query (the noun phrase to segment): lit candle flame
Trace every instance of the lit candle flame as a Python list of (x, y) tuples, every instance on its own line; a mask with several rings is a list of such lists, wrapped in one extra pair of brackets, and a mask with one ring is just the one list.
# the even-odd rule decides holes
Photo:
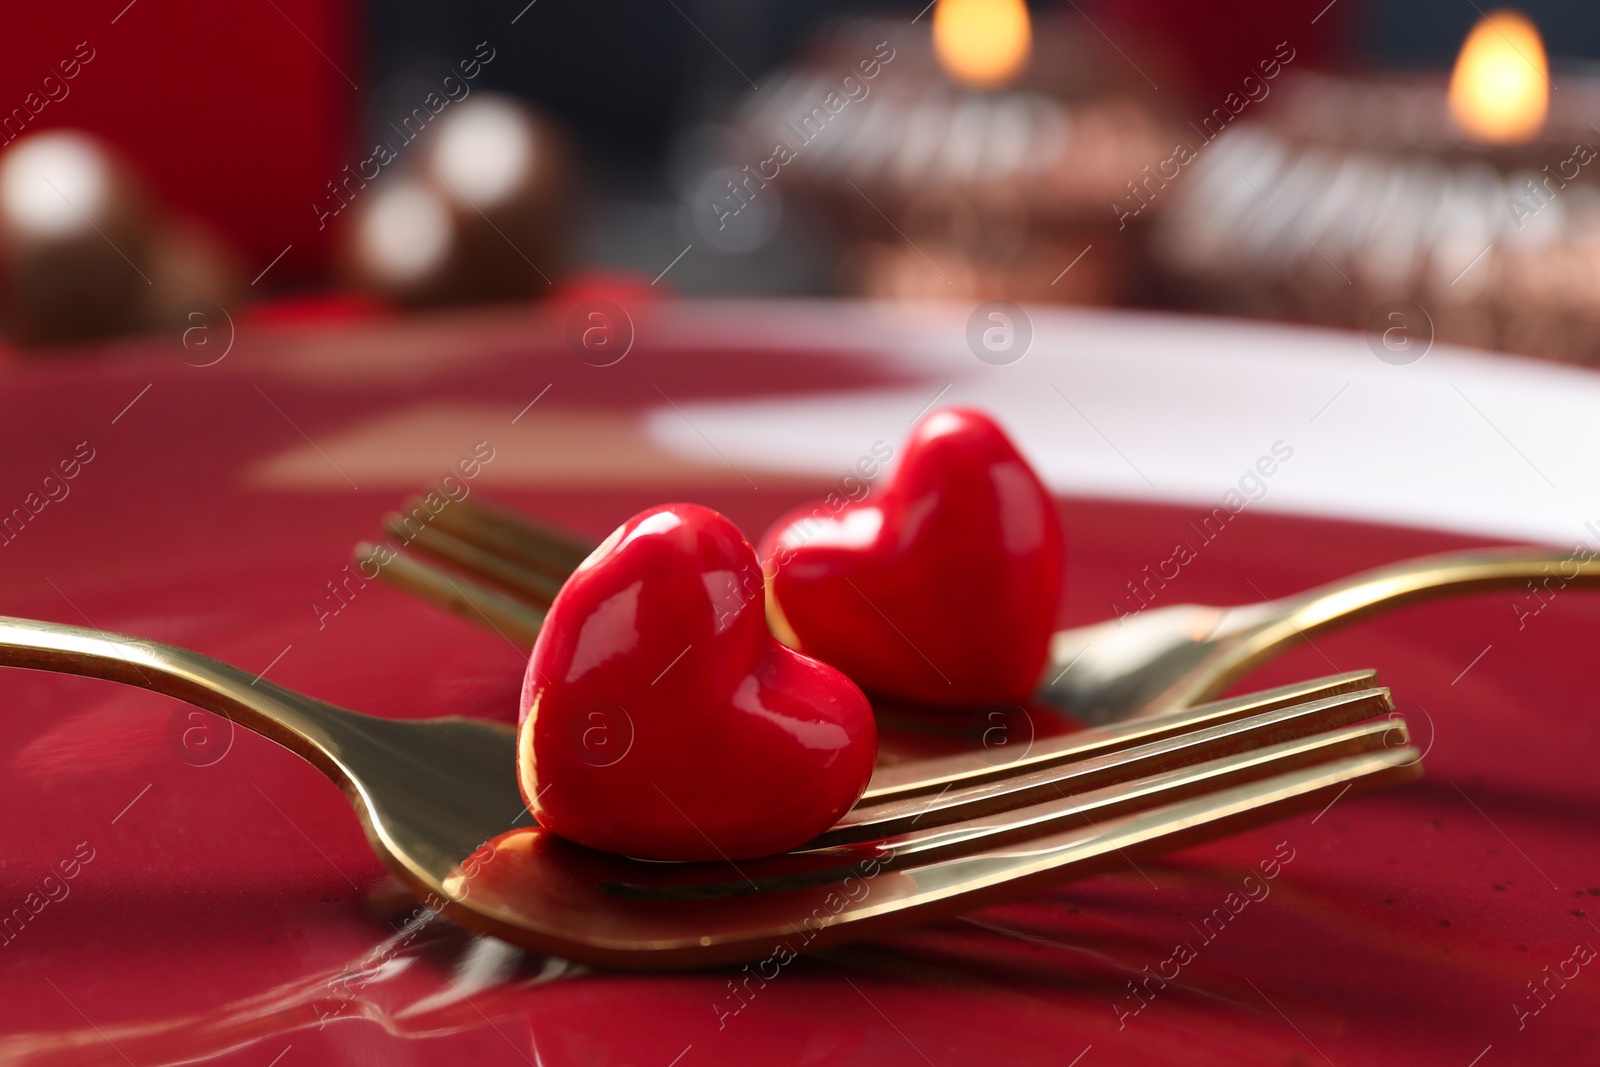
[(1539, 32), (1530, 20), (1515, 10), (1501, 9), (1482, 18), (1468, 35), (1456, 62), (1449, 90), (1452, 115), (1464, 133), (1476, 140), (1496, 144), (1514, 144), (1529, 141), (1542, 130), (1548, 107), (1549, 86), (1546, 56)]
[(961, 83), (980, 88), (992, 88), (1007, 84), (1018, 76), (1026, 66), (1031, 50), (1031, 26), (1024, 0), (938, 0), (933, 19), (934, 48), (941, 65), (950, 76)]

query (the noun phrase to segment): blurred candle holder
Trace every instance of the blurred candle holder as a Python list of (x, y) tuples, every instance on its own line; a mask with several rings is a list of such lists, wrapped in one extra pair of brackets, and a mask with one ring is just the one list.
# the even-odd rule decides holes
[(102, 141), (82, 131), (60, 129), (24, 135), (0, 154), (0, 257), (4, 264), (3, 302), (6, 334), (22, 346), (56, 345), (161, 328), (193, 304), (235, 303), (243, 287), (236, 260), (210, 229), (191, 219), (163, 213), (133, 168)]
[(1304, 74), (1293, 77), (1258, 121), (1242, 122), (1205, 150), (1152, 232), (1154, 254), (1176, 297), (1187, 304), (1232, 312), (1367, 329), (1406, 343), (1439, 340), (1577, 360), (1600, 361), (1600, 128), (1600, 79), (1563, 75), (1553, 95), (1543, 46), (1532, 24), (1513, 11), (1488, 15), (1466, 40), (1453, 75), (1399, 74), (1356, 77)]
[(345, 227), (343, 259), (347, 275), (360, 287), (400, 304), (419, 305), (526, 299), (546, 291), (566, 261), (573, 193), (571, 154), (561, 130), (538, 110), (511, 98), (481, 92), (443, 114), (424, 155), (399, 174), (376, 183), (356, 199)]
[[(858, 21), (841, 24), (750, 99), (735, 120), (735, 157), (745, 163), (706, 206), (722, 225), (736, 225), (741, 210), (775, 188), (824, 220), (845, 247), (840, 277), (845, 289), (869, 296), (910, 299), (1021, 299), (1100, 304), (1129, 298), (1141, 270), (1141, 242), (1116, 235), (1120, 223), (1107, 206), (1140, 168), (1170, 151), (1172, 124), (1147, 103), (1153, 91), (1129, 66), (1106, 67), (1099, 47), (1063, 17), (1029, 14), (1019, 0), (940, 0), (929, 19), (910, 26), (900, 22)], [(1136, 238), (1146, 218), (1129, 225)]]

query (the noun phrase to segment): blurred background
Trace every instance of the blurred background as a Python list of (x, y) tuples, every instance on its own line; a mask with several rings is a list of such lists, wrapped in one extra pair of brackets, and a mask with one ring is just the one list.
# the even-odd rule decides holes
[(491, 2), (272, 0), (224, 6), (192, 0), (93, 0), (14, 11), (0, 48), (0, 330), (10, 351), (60, 355), (96, 338), (176, 330), (222, 311), (232, 318), (396, 315), (429, 305), (556, 300), (619, 288), (691, 295), (829, 295), (1179, 307), (1374, 329), (1402, 305), (1451, 341), (1590, 360), (1600, 344), (1600, 167), (1592, 167), (1600, 7), (1549, 0), (1489, 14), (1476, 86), (1458, 86), (1481, 10), (1475, 3), (1240, 0), (1221, 9), (1169, 0), (943, 0), (925, 5), (740, 0), (498, 0)]

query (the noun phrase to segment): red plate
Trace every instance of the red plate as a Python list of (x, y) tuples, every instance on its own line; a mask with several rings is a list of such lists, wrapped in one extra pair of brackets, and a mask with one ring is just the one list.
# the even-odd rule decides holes
[[(1600, 600), (1568, 591), (1521, 619), (1503, 593), (1411, 610), (1324, 638), (1251, 677), (1249, 689), (1356, 667), (1378, 667), (1429, 753), (1424, 781), (1014, 904), (775, 970), (644, 977), (582, 972), (415, 918), (411, 902), (395, 897), (338, 790), (274, 745), (168, 700), (103, 682), (1, 671), (0, 821), (0, 1064), (282, 1063), (682, 1064), (767, 1062), (909, 1064), (1591, 1063), (1596, 1057), (1600, 943), (1592, 641), (1600, 634)], [(615, 367), (589, 367), (565, 348), (565, 327), (519, 311), (244, 333), (220, 364), (188, 367), (159, 342), (86, 359), (12, 364), (0, 384), (0, 514), (34, 506), (0, 549), (0, 611), (145, 635), (200, 650), (342, 705), (395, 717), (465, 714), (513, 720), (523, 657), (503, 640), (345, 571), (352, 543), (376, 535), (381, 513), (488, 440), (495, 456), (467, 487), (594, 535), (660, 499), (692, 499), (723, 510), (751, 532), (827, 486), (827, 479), (781, 471), (745, 453), (662, 453), (641, 430), (640, 412), (691, 417), (708, 400), (915, 387), (930, 397), (948, 380), (830, 346), (803, 347), (755, 313), (708, 341), (714, 311), (640, 320), (634, 349)], [(1239, 602), (1288, 593), (1382, 562), (1486, 541), (1246, 509), (1162, 593), (1172, 601)], [(1072, 498), (1062, 502), (1072, 560), (1063, 623), (1100, 619), (1146, 565), (1166, 559), (1201, 507)], [(58, 474), (83, 441), (94, 453), (69, 482)], [(909, 410), (884, 419), (884, 436), (902, 434)]]

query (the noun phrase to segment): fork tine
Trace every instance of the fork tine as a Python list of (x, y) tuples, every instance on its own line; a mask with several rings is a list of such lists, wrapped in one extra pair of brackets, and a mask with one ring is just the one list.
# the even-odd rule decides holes
[(944, 856), (886, 871), (876, 855), (867, 854), (844, 882), (716, 898), (682, 889), (680, 900), (640, 899), (639, 888), (666, 884), (692, 866), (631, 861), (568, 844), (532, 829), (507, 836), (484, 861), (461, 868), (442, 881), (445, 912), (478, 929), (513, 940), (541, 953), (636, 969), (709, 966), (765, 959), (780, 965), (800, 954), (956, 914), (1048, 885), (1109, 871), (1266, 822), (1327, 807), (1343, 798), (1419, 775), (1417, 751), (1408, 747), (1342, 758), (1157, 807), (958, 856)]
[(384, 518), (384, 529), (408, 547), (446, 561), (470, 574), (500, 586), (536, 608), (547, 608), (561, 588), (562, 581), (544, 572), (532, 570), (494, 551), (469, 542), (431, 526), (410, 530), (402, 514), (392, 513)]
[(990, 847), (1047, 829), (1086, 825), (1252, 781), (1348, 757), (1407, 747), (1412, 739), (1405, 720), (1384, 719), (1350, 725), (1323, 733), (1288, 740), (1159, 773), (1134, 781), (1049, 799), (1034, 805), (949, 826), (920, 830), (874, 843), (900, 857), (934, 857), (968, 851), (976, 844)]
[[(1419, 750), (1409, 746), (1340, 759), (1247, 783), (1084, 828), (1078, 828), (1028, 841), (1025, 845), (942, 860), (907, 871), (921, 889), (935, 891), (940, 898), (962, 893), (962, 910), (975, 906), (984, 890), (1002, 889), (1008, 894), (1025, 891), (1031, 885), (1058, 880), (1067, 866), (1075, 877), (1092, 872), (1098, 860), (1101, 870), (1154, 856), (1327, 805), (1345, 796), (1416, 778), (1422, 773)], [(914, 908), (901, 913), (910, 920)]]
[(479, 624), (486, 623), (508, 640), (525, 650), (531, 649), (544, 619), (544, 613), (519, 600), (463, 576), (456, 576), (392, 550), (363, 542), (355, 548), (358, 561), (371, 564), (380, 580)]
[(592, 552), (595, 546), (556, 527), (533, 520), (500, 506), (474, 499), (449, 503), (434, 519), (434, 525), (458, 538), (532, 569), (540, 571), (562, 581)]
[(913, 797), (853, 808), (836, 825), (806, 847), (813, 848), (870, 840), (1023, 806), (1045, 798), (1096, 789), (1310, 735), (1383, 714), (1393, 709), (1387, 690), (1373, 689), (1305, 703), (1179, 734), (1117, 752), (1024, 771), (1012, 776), (974, 785), (953, 787), (931, 797)]
[(1195, 706), (1156, 717), (1086, 729), (1062, 736), (1036, 739), (1021, 757), (996, 764), (993, 751), (924, 759), (881, 769), (875, 774), (860, 803), (867, 804), (926, 795), (951, 787), (1001, 779), (1021, 772), (1118, 751), (1185, 732), (1318, 699), (1375, 688), (1376, 670), (1362, 670), (1342, 673)]
[[(1420, 773), (1420, 753), (1408, 744), (1410, 732), (1402, 721), (1388, 720), (1349, 727), (1157, 775), (1130, 785), (1113, 786), (958, 825), (920, 831), (875, 842), (789, 855), (738, 865), (738, 877), (730, 877), (715, 864), (656, 870), (640, 866), (638, 880), (604, 887), (613, 895), (658, 900), (691, 900), (779, 892), (899, 871), (910, 874), (951, 862), (1044, 854), (1065, 840), (1111, 839), (1132, 824), (1159, 827), (1162, 836), (1222, 817), (1236, 818), (1260, 803), (1311, 783), (1372, 787)], [(1163, 820), (1181, 811), (1177, 825), (1162, 826)], [(1227, 829), (1205, 834), (1205, 839), (1239, 828), (1234, 822)], [(1179, 846), (1166, 844), (1151, 853)]]

